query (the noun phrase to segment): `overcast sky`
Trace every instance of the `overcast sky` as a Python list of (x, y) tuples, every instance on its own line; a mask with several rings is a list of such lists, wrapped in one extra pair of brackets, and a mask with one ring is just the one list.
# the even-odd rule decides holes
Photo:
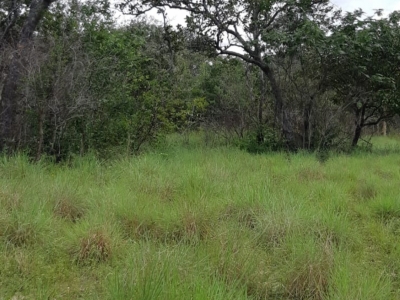
[[(341, 8), (345, 11), (353, 11), (360, 8), (368, 15), (372, 15), (374, 13), (374, 9), (383, 9), (385, 15), (395, 10), (400, 10), (400, 0), (345, 0), (330, 0), (337, 8)], [(176, 11), (169, 11), (168, 18), (171, 24), (175, 25), (179, 24), (185, 24), (185, 13), (180, 12)], [(155, 13), (157, 12), (153, 11), (148, 14), (157, 20), (161, 21), (163, 19), (159, 16)], [(125, 20), (130, 19), (129, 17), (121, 17), (121, 21)]]
[(380, 1), (374, 0), (332, 0), (331, 2), (335, 4), (336, 6), (340, 7), (345, 11), (354, 11), (355, 9), (362, 8), (368, 15), (373, 13), (373, 9), (384, 9), (384, 12), (389, 13), (395, 10), (400, 10), (400, 0), (378, 0)]

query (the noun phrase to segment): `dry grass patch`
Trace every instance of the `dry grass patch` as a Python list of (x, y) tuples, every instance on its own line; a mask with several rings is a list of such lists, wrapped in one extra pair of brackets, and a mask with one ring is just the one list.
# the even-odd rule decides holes
[(305, 300), (306, 299), (321, 300), (325, 299), (329, 290), (329, 286), (332, 266), (333, 266), (333, 262), (332, 255), (325, 253), (322, 256), (310, 257), (296, 261), (291, 271), (288, 275), (285, 282), (285, 287), (287, 299)]
[(259, 206), (256, 205), (252, 207), (250, 207), (243, 205), (238, 205), (228, 204), (222, 211), (220, 215), (220, 220), (233, 220), (238, 223), (238, 224), (247, 228), (254, 229), (260, 225), (260, 216), (265, 215), (265, 210)]
[(160, 188), (158, 192), (159, 197), (161, 201), (168, 202), (170, 202), (174, 200), (175, 198), (176, 191), (174, 187), (170, 184), (166, 184), (165, 186), (161, 187)]
[(19, 247), (28, 246), (34, 244), (38, 239), (38, 231), (37, 224), (33, 223), (28, 220), (23, 220), (15, 216), (3, 216), (0, 220), (0, 236), (3, 236), (5, 242), (14, 246)]
[(103, 228), (98, 229), (90, 230), (87, 234), (80, 238), (78, 242), (74, 249), (70, 251), (74, 262), (80, 265), (86, 265), (90, 264), (103, 262), (107, 261), (111, 258), (112, 254), (112, 239), (107, 231)]
[(395, 178), (393, 177), (395, 177), (393, 173), (380, 169), (382, 168), (378, 168), (376, 169), (375, 169), (374, 173), (380, 178), (384, 179), (385, 180), (391, 180)]
[(4, 235), (7, 241), (8, 242), (15, 246), (19, 247), (20, 246), (24, 246), (32, 244), (34, 242), (35, 230), (32, 224), (27, 223), (13, 222), (13, 223), (8, 225), (5, 230)]
[(273, 290), (271, 278), (271, 274), (270, 263), (266, 254), (252, 247), (251, 243), (245, 237), (241, 237), (239, 232), (235, 236), (236, 240), (225, 240), (225, 237), (220, 237), (218, 246), (214, 245), (218, 251), (218, 255), (215, 262), (216, 274), (226, 282), (226, 285), (231, 287), (238, 286), (245, 288), (248, 296), (252, 299), (268, 299)]
[(190, 212), (185, 212), (180, 217), (175, 220), (156, 220), (150, 217), (146, 218), (133, 215), (129, 217), (123, 217), (121, 221), (122, 230), (125, 238), (137, 240), (151, 240), (171, 244), (183, 242), (184, 243), (195, 244), (205, 239), (211, 232), (212, 224), (209, 223), (209, 220), (204, 219), (200, 216)]
[(173, 238), (177, 239), (177, 241), (182, 241), (191, 244), (195, 244), (201, 241), (206, 239), (212, 232), (212, 220), (208, 219), (201, 215), (190, 212), (185, 212), (181, 217), (174, 231)]
[(271, 222), (263, 223), (263, 228), (257, 236), (256, 241), (257, 246), (258, 246), (265, 250), (271, 249), (277, 247), (282, 244), (286, 237), (292, 229), (290, 224), (285, 224), (271, 220)]
[(135, 215), (132, 215), (128, 217), (126, 216), (121, 218), (120, 222), (124, 236), (125, 238), (137, 240), (142, 239), (152, 239), (159, 240), (163, 238), (165, 229), (156, 223), (155, 219), (149, 218), (142, 218)]
[(69, 220), (75, 223), (76, 222), (84, 216), (86, 209), (83, 205), (82, 203), (73, 198), (64, 196), (62, 196), (56, 200), (53, 211), (56, 216), (61, 218), (64, 219)]
[(81, 219), (85, 214), (88, 208), (84, 202), (81, 196), (75, 191), (65, 188), (66, 189), (57, 190), (50, 196), (53, 200), (53, 214), (57, 217), (63, 219), (68, 220), (74, 223)]

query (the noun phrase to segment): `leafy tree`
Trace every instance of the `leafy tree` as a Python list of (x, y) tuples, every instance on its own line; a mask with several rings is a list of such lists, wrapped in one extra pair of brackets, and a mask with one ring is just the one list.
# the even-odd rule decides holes
[(399, 86), (400, 82), (400, 71), (398, 67), (400, 62), (400, 12), (394, 12), (389, 17), (377, 19), (373, 17), (362, 19), (363, 12), (358, 10), (353, 13), (347, 13), (342, 19), (341, 23), (334, 28), (327, 44), (330, 50), (325, 62), (330, 69), (327, 78), (327, 84), (337, 92), (336, 100), (345, 109), (352, 112), (354, 120), (354, 130), (351, 144), (356, 147), (364, 127), (375, 125), (381, 121), (389, 119), (399, 112), (400, 98)]
[(147, 11), (154, 7), (165, 7), (187, 11), (191, 14), (187, 18), (187, 24), (191, 31), (202, 37), (207, 41), (212, 41), (212, 45), (220, 55), (227, 55), (236, 57), (261, 69), (268, 80), (273, 95), (275, 99), (275, 118), (277, 123), (282, 129), (283, 135), (290, 149), (296, 148), (292, 126), (281, 88), (278, 83), (272, 60), (274, 54), (271, 50), (285, 45), (285, 40), (304, 22), (309, 20), (315, 16), (315, 21), (319, 12), (329, 12), (332, 8), (327, 5), (328, 1), (320, 0), (263, 1), (259, 0), (234, 0), (230, 1), (218, 0), (211, 1), (187, 0), (145, 0), (141, 1), (127, 0), (119, 7), (134, 14), (139, 14)]

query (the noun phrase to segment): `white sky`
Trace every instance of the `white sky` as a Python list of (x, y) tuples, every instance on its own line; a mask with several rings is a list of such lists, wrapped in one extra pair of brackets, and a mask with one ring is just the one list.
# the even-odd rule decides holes
[(372, 14), (374, 9), (384, 9), (384, 13), (389, 13), (395, 10), (400, 10), (400, 0), (378, 0), (380, 1), (374, 0), (332, 0), (330, 1), (338, 7), (341, 7), (345, 11), (354, 11), (355, 9), (362, 8), (368, 15)]
[[(360, 8), (365, 12), (368, 16), (373, 14), (375, 9), (384, 9), (384, 16), (395, 10), (400, 10), (400, 0), (344, 0), (330, 0), (337, 8), (342, 8), (343, 11), (353, 11)], [(184, 25), (185, 23), (185, 13), (181, 11), (169, 11), (168, 16), (169, 21), (173, 25), (181, 24)], [(149, 13), (149, 15), (157, 20), (161, 21), (162, 19), (154, 10)], [(124, 20), (131, 19), (128, 17), (121, 17), (121, 21)]]

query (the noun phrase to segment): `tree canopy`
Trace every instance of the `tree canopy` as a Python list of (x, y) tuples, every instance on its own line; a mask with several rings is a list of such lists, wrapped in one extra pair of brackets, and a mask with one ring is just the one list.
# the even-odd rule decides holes
[[(361, 10), (346, 12), (335, 10), (329, 1), (313, 0), (269, 1), (247, 0), (141, 0), (127, 0), (117, 5), (120, 10), (133, 16), (133, 22), (123, 25), (118, 22), (108, 1), (84, 2), (73, 0), (62, 2), (42, 0), (27, 1), (10, 0), (0, 3), (0, 36), (1, 140), (2, 151), (10, 153), (23, 150), (39, 159), (44, 153), (61, 159), (73, 154), (94, 151), (102, 155), (116, 151), (134, 153), (159, 141), (162, 136), (170, 132), (186, 132), (199, 129), (214, 133), (249, 150), (262, 151), (281, 149), (292, 151), (300, 148), (316, 150), (357, 146), (363, 134), (385, 121), (395, 120), (399, 111), (400, 57), (400, 43), (399, 12), (393, 12), (387, 16), (365, 16)], [(169, 24), (166, 9), (187, 11), (186, 25), (175, 28)], [(164, 18), (160, 23), (149, 22), (144, 14), (155, 7)]]

